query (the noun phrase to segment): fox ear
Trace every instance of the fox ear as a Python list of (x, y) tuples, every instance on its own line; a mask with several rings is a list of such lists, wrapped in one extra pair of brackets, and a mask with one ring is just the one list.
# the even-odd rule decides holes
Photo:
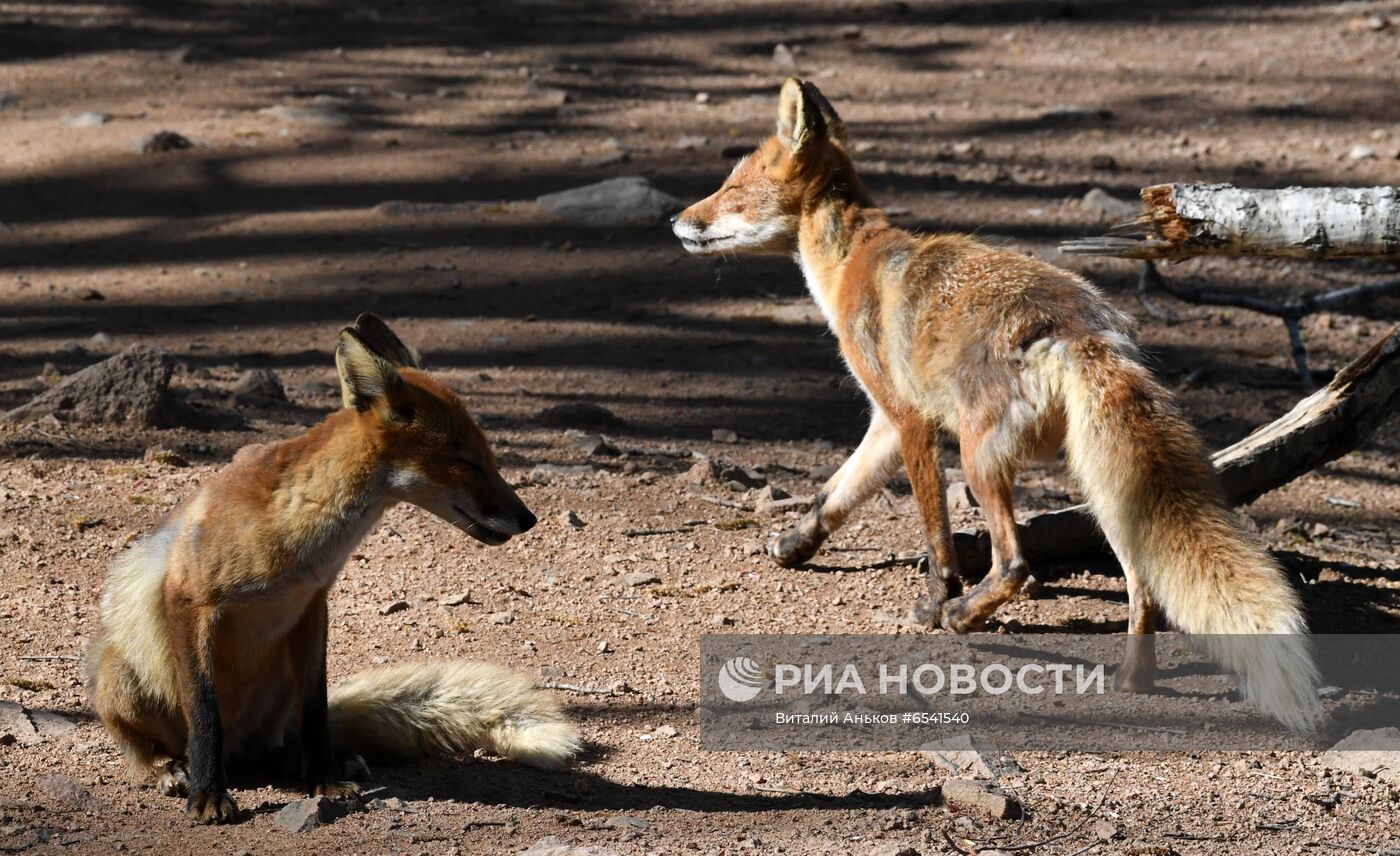
[(392, 331), (384, 321), (374, 314), (368, 312), (360, 314), (353, 327), (366, 344), (380, 356), (392, 364), (399, 367), (421, 368), (421, 363), (416, 353), (402, 342)]
[(802, 81), (801, 85), (809, 100), (815, 104), (825, 122), (827, 135), (844, 146), (848, 138), (846, 126), (828, 100), (813, 83)]
[(776, 129), (777, 136), (795, 153), (806, 145), (827, 135), (827, 122), (812, 94), (820, 95), (812, 85), (796, 78), (789, 78), (781, 89)]
[(340, 377), (343, 407), (364, 411), (404, 382), (390, 362), (370, 348), (355, 327), (346, 327), (341, 332), (335, 356), (337, 369)]

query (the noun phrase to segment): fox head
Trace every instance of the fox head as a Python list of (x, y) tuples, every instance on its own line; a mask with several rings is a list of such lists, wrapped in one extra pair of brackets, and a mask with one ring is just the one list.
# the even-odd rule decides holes
[(358, 411), (381, 452), (390, 497), (412, 503), (445, 520), (486, 545), (498, 545), (532, 528), (537, 520), (498, 471), (495, 457), (484, 435), (455, 393), (421, 370), (417, 358), (379, 318), (366, 312), (351, 326), (341, 330), (336, 356), (344, 406)]
[(858, 188), (846, 150), (846, 127), (828, 101), (813, 84), (790, 77), (781, 89), (775, 134), (737, 164), (718, 191), (673, 217), (673, 231), (688, 252), (701, 256), (725, 253), (791, 254), (796, 247), (800, 216), (806, 204), (840, 178), (852, 189)]

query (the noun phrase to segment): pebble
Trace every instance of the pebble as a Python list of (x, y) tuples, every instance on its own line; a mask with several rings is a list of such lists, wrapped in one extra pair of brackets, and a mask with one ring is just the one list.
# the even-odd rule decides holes
[(630, 572), (622, 576), (622, 581), (624, 585), (631, 587), (660, 584), (661, 580), (657, 575), (647, 572)]
[(1096, 187), (1087, 192), (1080, 202), (1080, 209), (1088, 213), (1095, 214), (1104, 219), (1124, 219), (1136, 216), (1142, 208), (1138, 203), (1126, 201), (1113, 196), (1101, 188)]
[(1368, 146), (1358, 144), (1353, 146), (1349, 151), (1347, 156), (1349, 160), (1355, 161), (1371, 159), (1375, 159), (1377, 156), (1376, 150)]
[(379, 614), (385, 616), (394, 614), (403, 611), (408, 610), (410, 606), (408, 602), (404, 600), (395, 600), (380, 607)]
[(794, 73), (797, 69), (797, 65), (793, 51), (786, 44), (780, 43), (773, 48), (772, 59), (774, 65), (780, 72), (789, 73)]
[(560, 514), (560, 519), (563, 524), (574, 529), (581, 529), (587, 526), (586, 522), (573, 510), (569, 510)]
[(738, 435), (735, 431), (728, 429), (714, 429), (712, 432), (712, 441), (725, 444), (733, 444), (738, 442)]
[(112, 117), (108, 114), (97, 111), (86, 111), (81, 113), (63, 117), (62, 121), (64, 125), (74, 128), (90, 128), (99, 127), (108, 123)]
[(498, 625), (510, 625), (515, 619), (514, 613), (508, 611), (491, 613), (488, 619), (490, 623)]
[(151, 154), (181, 150), (192, 148), (194, 144), (187, 138), (177, 132), (166, 130), (160, 130), (144, 137), (134, 145), (134, 150), (146, 154)]

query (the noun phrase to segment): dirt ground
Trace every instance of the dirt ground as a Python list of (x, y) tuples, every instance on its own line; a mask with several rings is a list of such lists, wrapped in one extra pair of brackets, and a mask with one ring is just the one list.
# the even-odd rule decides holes
[[(1008, 780), (1030, 807), (1024, 821), (997, 821), (933, 798), (947, 774), (918, 753), (708, 753), (697, 748), (697, 640), (708, 632), (914, 632), (898, 623), (922, 588), (913, 567), (869, 568), (921, 546), (908, 484), (896, 478), (806, 570), (782, 570), (758, 553), (762, 541), (797, 514), (761, 515), (700, 499), (702, 493), (745, 504), (747, 495), (681, 481), (696, 453), (755, 468), (792, 494), (809, 494), (860, 438), (866, 411), (790, 261), (689, 259), (664, 227), (613, 230), (562, 225), (528, 202), (538, 195), (617, 175), (642, 175), (686, 201), (717, 187), (739, 146), (768, 132), (782, 77), (772, 52), (780, 41), (849, 121), (867, 184), (910, 228), (965, 230), (1085, 272), (1142, 322), (1140, 338), (1155, 367), (1214, 447), (1284, 413), (1301, 394), (1277, 320), (1162, 301), (1182, 317), (1175, 325), (1148, 318), (1132, 295), (1133, 264), (1060, 257), (1055, 244), (1107, 225), (1078, 201), (1094, 186), (1126, 199), (1147, 183), (1198, 178), (1259, 186), (1400, 184), (1400, 3), (885, 2), (881, 0), (467, 3), (228, 0), (173, 5), (134, 1), (0, 3), (0, 410), (23, 403), (54, 381), (136, 341), (172, 352), (180, 393), (234, 419), (217, 430), (0, 426), (0, 698), (74, 721), (35, 746), (0, 745), (0, 850), (26, 851), (515, 853), (548, 835), (625, 854), (977, 852), (1192, 854), (1372, 852), (1400, 847), (1400, 788), (1323, 767), (1314, 753), (1016, 754), (1025, 772)], [(233, 794), (252, 819), (231, 828), (191, 828), (179, 802), (126, 783), (116, 748), (86, 711), (81, 655), (109, 561), (242, 445), (295, 435), (338, 404), (331, 353), (337, 329), (367, 309), (385, 316), (470, 403), (541, 524), (504, 547), (486, 550), (420, 510), (394, 508), (354, 555), (332, 597), (331, 677), (376, 663), (455, 656), (494, 660), (598, 693), (560, 692), (594, 748), (576, 772), (544, 773), (481, 757), (375, 771), (374, 783), (404, 801), (296, 837), (274, 826), (270, 813), (298, 795), (292, 782), (239, 781)], [(1400, 619), (1400, 422), (1391, 421), (1358, 450), (1244, 509), (1292, 571), (1318, 632), (1392, 632)], [(1040, 593), (1005, 607), (993, 625), (1014, 632), (1123, 631), (1127, 618), (1121, 575), (1104, 563), (1052, 569)], [(1382, 266), (1218, 260), (1181, 263), (1167, 276), (1279, 294), (1382, 279)], [(1305, 323), (1310, 359), (1324, 378), (1386, 332), (1400, 313), (1394, 299), (1355, 315), (1314, 316)], [(625, 425), (608, 433), (620, 456), (591, 456), (538, 412), (577, 400), (607, 406)], [(1019, 512), (1061, 507), (1077, 494), (1058, 467), (1039, 467), (1022, 478)], [(228, 391), (243, 370), (272, 368), (288, 391), (286, 403), (248, 403)], [(194, 148), (146, 155), (132, 147), (162, 128), (185, 135)], [(180, 451), (188, 469), (142, 461), (153, 445)], [(590, 466), (539, 482), (528, 475), (540, 465)], [(92, 128), (65, 121), (89, 110), (110, 117)], [(635, 571), (656, 575), (661, 585), (626, 586)], [(955, 525), (979, 523), (976, 509), (958, 509)]]

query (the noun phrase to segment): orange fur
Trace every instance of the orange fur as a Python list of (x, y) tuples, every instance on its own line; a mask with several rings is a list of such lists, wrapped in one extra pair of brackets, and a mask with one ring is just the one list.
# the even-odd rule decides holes
[[(775, 540), (769, 551), (785, 566), (804, 564), (859, 503), (873, 493), (903, 453), (930, 545), (930, 592), (924, 613), (959, 632), (977, 629), (1027, 578), (1011, 504), (1014, 476), (1023, 462), (1068, 448), (1072, 468), (1128, 575), (1132, 631), (1151, 633), (1158, 604), (1183, 630), (1212, 634), (1278, 634), (1279, 643), (1212, 642), (1217, 657), (1245, 677), (1246, 688), (1264, 708), (1292, 727), (1307, 727), (1316, 716), (1315, 681), (1300, 605), (1278, 568), (1224, 508), (1199, 439), (1137, 359), (1128, 319), (1082, 278), (1039, 260), (952, 234), (917, 236), (892, 226), (861, 185), (846, 147), (846, 127), (814, 85), (790, 79), (781, 90), (776, 133), (737, 166), (718, 191), (679, 214), (673, 229), (690, 253), (790, 253), (801, 267), (809, 290), (836, 335), (843, 358), (872, 403), (872, 427), (856, 453), (826, 485), (807, 519)], [(958, 436), (969, 482), (988, 518), (994, 565), (987, 578), (962, 597), (947, 599), (958, 574), (947, 525), (935, 437), (941, 429)], [(1150, 667), (1131, 661), (1120, 676), (1129, 688), (1150, 684)]]
[[(293, 440), (244, 448), (152, 534), (115, 562), (103, 600), (101, 631), (88, 652), (95, 710), (121, 745), (134, 772), (156, 778), (167, 793), (186, 789), (185, 756), (190, 753), (189, 811), (201, 822), (226, 822), (238, 812), (222, 789), (222, 770), (200, 769), (192, 748), (217, 738), (224, 756), (252, 758), (280, 749), (286, 741), (328, 740), (325, 698), (326, 596), (348, 555), (388, 507), (403, 500), (423, 507), (486, 544), (498, 544), (531, 528), (536, 520), (502, 477), (486, 439), (453, 392), (405, 360), (414, 359), (377, 319), (367, 315), (342, 333), (337, 356), (347, 406)], [(489, 698), (498, 710), (531, 708), (533, 721), (556, 719), (554, 747), (531, 747), (531, 757), (561, 759), (571, 750), (556, 737), (568, 730), (556, 710), (535, 699), (502, 669), (484, 667), (424, 672), (421, 697), (438, 694), (437, 713), (469, 717), (459, 700)], [(352, 697), (357, 708), (401, 709), (414, 701), (378, 699), (392, 686), (363, 679)], [(309, 792), (349, 794), (354, 787), (329, 780), (325, 769), (307, 771)], [(217, 734), (200, 737), (201, 692), (216, 694)], [(449, 683), (462, 680), (488, 680), (513, 692), (475, 692)], [(307, 755), (306, 764), (325, 767), (326, 758)], [(460, 745), (468, 729), (459, 724), (453, 738)], [(198, 794), (200, 775), (211, 784)], [(421, 721), (404, 712), (402, 722)]]

